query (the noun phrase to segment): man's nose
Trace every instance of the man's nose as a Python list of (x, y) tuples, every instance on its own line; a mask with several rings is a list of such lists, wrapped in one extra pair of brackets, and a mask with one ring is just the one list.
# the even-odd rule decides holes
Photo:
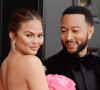
[(70, 31), (68, 31), (66, 35), (66, 40), (68, 40), (68, 41), (73, 39), (73, 33)]

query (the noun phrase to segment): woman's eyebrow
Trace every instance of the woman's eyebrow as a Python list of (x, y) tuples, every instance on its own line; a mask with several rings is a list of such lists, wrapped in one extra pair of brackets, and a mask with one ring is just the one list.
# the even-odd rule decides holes
[[(26, 32), (33, 34), (34, 34), (34, 33), (30, 31), (26, 31), (23, 33), (28, 33)], [(43, 31), (39, 33), (39, 34), (43, 34)]]
[(34, 33), (29, 31), (25, 31), (24, 33), (28, 33), (26, 32), (30, 33), (34, 34)]

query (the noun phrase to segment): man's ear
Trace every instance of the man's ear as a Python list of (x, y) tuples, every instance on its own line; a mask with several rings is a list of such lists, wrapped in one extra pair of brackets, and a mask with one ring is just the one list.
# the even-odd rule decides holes
[(92, 36), (94, 31), (94, 26), (90, 26), (92, 27), (89, 27), (88, 34), (88, 39), (91, 39)]
[(9, 35), (9, 36), (12, 41), (15, 37), (15, 34), (11, 31), (10, 30)]

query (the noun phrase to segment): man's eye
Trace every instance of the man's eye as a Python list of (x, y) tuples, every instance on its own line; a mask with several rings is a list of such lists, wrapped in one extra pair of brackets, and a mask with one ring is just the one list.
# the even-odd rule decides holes
[(78, 30), (73, 30), (73, 32), (78, 32)]
[(61, 32), (66, 32), (66, 30), (61, 30)]

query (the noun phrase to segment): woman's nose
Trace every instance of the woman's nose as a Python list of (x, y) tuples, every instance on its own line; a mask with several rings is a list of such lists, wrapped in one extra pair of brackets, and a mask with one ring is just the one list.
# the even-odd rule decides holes
[(32, 41), (32, 43), (38, 43), (38, 38), (36, 37), (34, 37)]

